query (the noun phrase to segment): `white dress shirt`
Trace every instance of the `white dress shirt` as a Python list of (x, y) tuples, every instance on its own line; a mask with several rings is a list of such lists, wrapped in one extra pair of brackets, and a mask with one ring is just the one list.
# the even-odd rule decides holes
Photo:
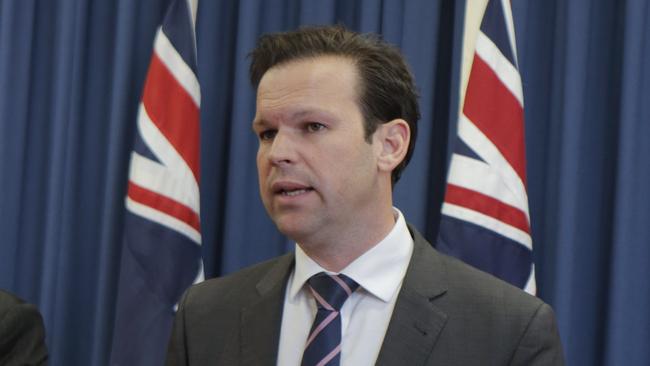
[[(413, 251), (413, 242), (401, 212), (395, 208), (396, 224), (385, 238), (351, 263), (340, 272), (357, 282), (361, 286), (346, 301), (340, 311), (342, 330), (341, 366), (352, 366), (375, 365), (392, 313), (395, 303)], [(305, 344), (317, 310), (315, 301), (304, 285), (311, 276), (321, 272), (333, 273), (324, 269), (303, 252), (299, 245), (295, 247), (295, 267), (288, 280), (284, 303), (278, 354), (277, 366), (300, 366)]]

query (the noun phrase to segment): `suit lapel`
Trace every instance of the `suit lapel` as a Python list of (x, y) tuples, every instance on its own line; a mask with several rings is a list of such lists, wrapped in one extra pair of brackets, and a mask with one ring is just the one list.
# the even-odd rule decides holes
[(282, 312), (287, 278), (293, 266), (294, 260), (293, 252), (280, 258), (276, 264), (262, 279), (256, 286), (258, 296), (246, 307), (242, 309), (241, 326), (242, 341), (241, 348), (241, 365), (275, 365), (277, 357), (278, 345), (281, 323)]
[(447, 289), (447, 283), (444, 266), (437, 253), (431, 249), (430, 244), (414, 229), (409, 227), (414, 239), (414, 251), (388, 327), (376, 365), (424, 365), (431, 353), (440, 333), (444, 327), (447, 320), (447, 315), (434, 305), (435, 299), (444, 295)]

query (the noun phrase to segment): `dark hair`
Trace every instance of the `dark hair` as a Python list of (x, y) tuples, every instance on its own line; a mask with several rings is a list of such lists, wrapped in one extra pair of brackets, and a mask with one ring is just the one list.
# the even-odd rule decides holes
[(252, 85), (256, 88), (264, 74), (274, 66), (297, 60), (329, 55), (346, 57), (352, 60), (358, 69), (360, 77), (360, 107), (364, 116), (365, 141), (370, 142), (373, 134), (379, 125), (398, 118), (404, 119), (408, 123), (411, 133), (411, 138), (405, 158), (392, 172), (392, 184), (396, 183), (412, 156), (417, 134), (417, 122), (420, 118), (417, 93), (411, 73), (402, 55), (398, 49), (372, 34), (360, 34), (349, 30), (339, 25), (334, 26), (306, 27), (295, 31), (267, 34), (260, 37), (255, 48), (251, 53), (250, 77)]

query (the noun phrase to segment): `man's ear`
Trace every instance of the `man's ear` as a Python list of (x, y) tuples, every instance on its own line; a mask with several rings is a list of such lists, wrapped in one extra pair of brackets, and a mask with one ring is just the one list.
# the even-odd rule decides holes
[(373, 136), (378, 149), (378, 167), (381, 171), (390, 172), (402, 162), (406, 155), (410, 140), (410, 129), (407, 122), (402, 119), (396, 119), (389, 122), (379, 125)]

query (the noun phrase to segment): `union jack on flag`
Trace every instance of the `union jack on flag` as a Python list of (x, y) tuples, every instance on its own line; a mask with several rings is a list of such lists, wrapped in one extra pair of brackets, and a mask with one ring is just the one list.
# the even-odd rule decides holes
[(441, 220), (437, 248), (533, 294), (536, 292), (526, 180), (526, 167), (524, 133), (524, 117), (522, 84), (518, 69), (514, 28), (509, 0), (489, 0), (479, 31), (463, 107), (458, 123), (458, 132), (453, 147)]
[(196, 10), (196, 2), (191, 3), (186, 0), (173, 0), (156, 35), (154, 47), (139, 108), (136, 137), (131, 158), (126, 202), (125, 229), (111, 361), (111, 365), (160, 365), (164, 363), (165, 352), (173, 321), (175, 304), (188, 286), (203, 279), (201, 260), (201, 242), (199, 200), (200, 163), (199, 124), (200, 92), (196, 69), (196, 52), (193, 15)]

